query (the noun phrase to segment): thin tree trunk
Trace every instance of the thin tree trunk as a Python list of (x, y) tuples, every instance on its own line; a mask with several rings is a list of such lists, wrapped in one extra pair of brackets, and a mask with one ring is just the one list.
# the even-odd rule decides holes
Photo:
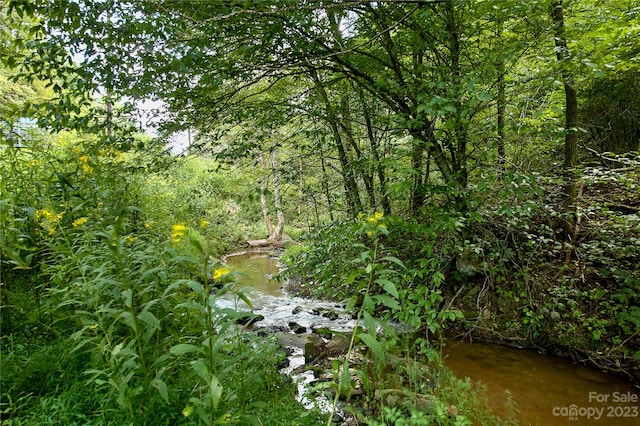
[[(504, 165), (506, 160), (505, 143), (505, 114), (506, 106), (505, 83), (505, 63), (503, 58), (498, 58), (497, 68), (498, 76), (497, 87), (498, 91), (496, 103), (497, 111), (497, 144), (498, 164), (500, 176), (504, 171)], [(503, 24), (501, 19), (498, 23), (497, 32), (496, 36), (500, 44), (502, 40)]]
[[(300, 201), (298, 204), (297, 208), (297, 212), (298, 216), (302, 216), (302, 211), (303, 199), (302, 188), (304, 188), (304, 180), (303, 178), (304, 174), (304, 169), (302, 159), (300, 156), (298, 163), (299, 167), (298, 174), (299, 180), (298, 184), (300, 189)], [(308, 217), (308, 213), (307, 211), (307, 215)]]
[[(273, 233), (273, 229), (271, 221), (269, 217), (268, 204), (266, 193), (267, 190), (264, 176), (260, 178), (260, 199), (262, 212), (268, 236), (270, 237)], [(264, 155), (262, 152), (260, 155), (260, 163), (264, 171), (266, 167), (264, 159)]]
[(376, 209), (376, 203), (373, 179), (373, 174), (364, 163), (362, 152), (355, 138), (351, 118), (349, 100), (344, 94), (341, 99), (342, 119), (342, 127), (349, 142), (355, 154), (358, 161), (360, 175), (364, 183), (369, 201), (370, 208), (374, 210)]
[[(447, 23), (447, 27), (449, 34), (450, 64), (454, 94), (454, 104), (456, 108), (456, 117), (454, 129), (455, 141), (455, 155), (452, 162), (454, 169), (454, 176), (458, 189), (466, 189), (468, 176), (467, 165), (467, 155), (466, 148), (468, 140), (467, 125), (463, 121), (462, 113), (463, 109), (462, 104), (462, 73), (460, 63), (461, 51), (458, 25), (455, 19), (455, 12), (453, 2), (446, 2)], [(455, 196), (459, 211), (463, 212), (467, 209), (466, 197), (461, 193)]]
[(568, 64), (570, 56), (565, 35), (564, 27), (563, 4), (562, 0), (553, 0), (551, 14), (555, 44), (556, 56), (560, 66), (565, 95), (565, 159), (564, 164), (565, 182), (565, 198), (564, 207), (569, 216), (565, 227), (568, 234), (572, 235), (575, 222), (575, 213), (577, 193), (577, 187), (575, 171), (577, 164), (577, 151), (578, 135), (577, 131), (578, 121), (578, 102), (574, 79)]
[(366, 105), (362, 91), (360, 91), (360, 95), (368, 138), (370, 142), (372, 152), (374, 159), (379, 182), (382, 205), (383, 210), (385, 214), (391, 214), (391, 206), (387, 192), (385, 170), (384, 164), (381, 160), (379, 144), (374, 134), (370, 111), (369, 110)]
[[(322, 141), (320, 144), (320, 151), (321, 167), (323, 175), (322, 182), (323, 191), (325, 192), (325, 196), (327, 200), (327, 206), (330, 218), (332, 222), (334, 221), (333, 212), (333, 204), (329, 189), (328, 178), (325, 161), (324, 151)], [(316, 210), (316, 216), (318, 216), (317, 208), (317, 204), (314, 197), (314, 203)]]
[(316, 84), (317, 91), (326, 108), (328, 123), (333, 135), (335, 144), (338, 151), (338, 156), (341, 166), (347, 202), (351, 214), (355, 216), (362, 210), (362, 206), (359, 195), (357, 184), (355, 180), (353, 169), (344, 146), (344, 143), (340, 134), (336, 115), (333, 107), (330, 103), (327, 93), (321, 80), (316, 70), (313, 70), (311, 74)]
[(111, 92), (108, 90), (105, 98), (106, 104), (106, 112), (107, 130), (107, 134), (108, 138), (112, 138), (114, 134), (113, 129), (113, 102)]
[(276, 227), (269, 239), (278, 243), (282, 238), (285, 224), (284, 217), (281, 206), (281, 201), (280, 182), (281, 178), (280, 169), (280, 164), (276, 149), (274, 148), (271, 153), (271, 162), (274, 179), (274, 203), (276, 210), (277, 222)]
[(410, 198), (410, 210), (412, 214), (417, 215), (424, 203), (424, 194), (422, 168), (423, 158), (425, 147), (425, 142), (421, 139), (415, 139), (414, 137), (411, 157), (412, 187)]

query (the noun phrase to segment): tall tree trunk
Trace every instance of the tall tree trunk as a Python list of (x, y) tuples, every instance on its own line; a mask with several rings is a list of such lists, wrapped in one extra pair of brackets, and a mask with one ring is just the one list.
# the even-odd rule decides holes
[(351, 214), (355, 217), (358, 213), (362, 211), (362, 204), (360, 200), (358, 189), (354, 174), (352, 165), (349, 160), (339, 129), (337, 118), (333, 107), (330, 102), (325, 88), (316, 70), (312, 70), (311, 74), (316, 84), (317, 91), (326, 109), (328, 123), (333, 135), (335, 145), (338, 151), (338, 156), (342, 170), (343, 180), (346, 194), (347, 203)]
[(114, 134), (113, 129), (113, 101), (112, 96), (110, 91), (107, 91), (105, 99), (106, 103), (106, 112), (107, 130), (107, 134), (108, 138), (113, 138)]
[[(266, 230), (269, 237), (273, 234), (273, 229), (271, 221), (269, 215), (268, 203), (267, 199), (266, 194), (267, 189), (264, 176), (262, 176), (259, 181), (260, 187), (260, 200), (263, 217), (265, 224)], [(263, 170), (266, 170), (266, 167), (264, 159), (264, 155), (262, 152), (260, 155), (260, 163)]]
[[(497, 85), (498, 92), (496, 101), (497, 125), (497, 149), (499, 170), (500, 176), (504, 171), (504, 167), (506, 159), (505, 144), (505, 114), (506, 106), (505, 83), (505, 76), (506, 72), (504, 59), (500, 56), (497, 63), (498, 80)], [(501, 47), (502, 41), (503, 23), (501, 17), (499, 20), (496, 35), (500, 47)]]
[[(333, 204), (329, 188), (328, 177), (326, 167), (323, 144), (322, 142), (319, 144), (320, 148), (320, 153), (321, 167), (323, 175), (322, 180), (322, 187), (326, 197), (327, 201), (327, 206), (330, 218), (333, 223), (334, 218), (333, 213)], [(317, 208), (317, 204), (314, 197), (314, 203), (316, 210), (316, 216), (318, 216)]]
[(275, 147), (271, 152), (271, 163), (274, 179), (274, 203), (276, 210), (277, 223), (275, 229), (269, 238), (271, 241), (279, 242), (282, 238), (285, 223), (281, 205), (281, 195), (280, 180), (281, 182), (280, 164)]
[(551, 14), (555, 44), (556, 56), (560, 66), (560, 70), (565, 94), (565, 141), (564, 146), (565, 200), (565, 210), (569, 215), (568, 221), (565, 225), (569, 235), (573, 234), (573, 229), (575, 221), (575, 207), (577, 195), (577, 185), (575, 171), (577, 165), (578, 121), (578, 102), (574, 79), (569, 66), (570, 55), (565, 35), (565, 27), (562, 0), (552, 0), (552, 7)]
[(376, 203), (373, 179), (373, 174), (365, 163), (361, 150), (355, 138), (352, 123), (349, 101), (347, 96), (343, 95), (341, 99), (342, 125), (345, 135), (356, 156), (358, 166), (358, 170), (365, 186), (365, 189), (367, 193), (370, 208), (374, 210), (376, 209)]
[(411, 154), (412, 189), (410, 196), (410, 210), (413, 215), (417, 215), (424, 204), (424, 194), (422, 169), (423, 157), (425, 149), (425, 141), (420, 138), (414, 138), (412, 143), (413, 143)]
[[(300, 194), (300, 202), (298, 203), (297, 210), (297, 214), (299, 217), (302, 216), (302, 209), (303, 203), (302, 188), (304, 188), (304, 178), (303, 180), (304, 173), (304, 169), (302, 159), (302, 157), (300, 157), (298, 163), (298, 176), (299, 180), (298, 183)], [(308, 217), (308, 213), (307, 211), (307, 215)]]
[(377, 138), (375, 136), (370, 112), (366, 104), (362, 90), (360, 90), (359, 93), (363, 111), (367, 133), (374, 159), (376, 171), (378, 176), (382, 206), (383, 210), (386, 215), (391, 214), (391, 207), (389, 198), (387, 192), (385, 170), (384, 164), (381, 160), (380, 149)]
[(462, 99), (463, 95), (462, 82), (462, 74), (460, 62), (461, 50), (459, 36), (459, 27), (456, 21), (455, 12), (453, 2), (447, 2), (445, 6), (446, 10), (446, 22), (449, 35), (450, 65), (451, 71), (452, 85), (454, 92), (454, 104), (456, 108), (455, 116), (454, 134), (455, 140), (451, 144), (455, 147), (453, 150), (452, 161), (454, 176), (457, 188), (455, 199), (458, 211), (466, 212), (468, 207), (466, 197), (463, 193), (467, 186), (468, 175), (467, 166), (467, 161), (468, 125), (466, 124), (462, 115), (463, 110)]

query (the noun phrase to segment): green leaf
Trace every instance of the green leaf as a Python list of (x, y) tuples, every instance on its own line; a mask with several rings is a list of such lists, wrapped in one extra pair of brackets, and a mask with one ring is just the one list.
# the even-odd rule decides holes
[(348, 361), (344, 360), (346, 361), (342, 365), (342, 371), (340, 376), (339, 389), (339, 393), (343, 394), (348, 396), (350, 394), (351, 386), (351, 374), (350, 374)]
[(382, 294), (374, 296), (374, 299), (380, 302), (389, 308), (396, 310), (400, 310), (400, 305), (398, 301), (396, 299), (384, 294)]
[(379, 278), (375, 280), (375, 282), (381, 285), (386, 292), (397, 299), (399, 298), (399, 295), (396, 287), (394, 283), (389, 280), (385, 278)]
[(124, 301), (126, 307), (131, 308), (132, 304), (132, 300), (133, 294), (132, 289), (126, 289), (128, 290), (124, 290), (121, 294)]
[(491, 96), (489, 93), (483, 92), (478, 92), (476, 95), (477, 99), (484, 102), (487, 102), (491, 100)]
[(183, 282), (178, 281), (169, 285), (164, 291), (162, 296), (163, 298), (168, 296), (172, 291), (179, 287), (182, 283)]
[(150, 326), (154, 329), (159, 329), (160, 327), (160, 321), (156, 318), (154, 314), (149, 311), (144, 311), (140, 312), (137, 317), (142, 321), (149, 325)]
[(354, 309), (358, 301), (358, 297), (357, 295), (353, 295), (348, 301), (345, 308), (348, 311), (350, 311)]
[(197, 311), (202, 313), (206, 312), (206, 310), (205, 306), (200, 303), (199, 303), (191, 301), (183, 303), (182, 303), (175, 306), (175, 310), (182, 308), (193, 309)]
[(182, 415), (185, 417), (189, 417), (192, 413), (193, 415), (194, 408), (192, 405), (187, 405), (182, 411)]
[(204, 289), (200, 283), (195, 281), (187, 281), (186, 285), (188, 287), (202, 296), (206, 296), (206, 293)]
[(152, 364), (152, 368), (158, 368), (162, 366), (167, 364), (167, 363), (170, 359), (171, 358), (169, 354), (163, 354), (158, 357), (154, 360)]
[(199, 377), (205, 381), (209, 381), (209, 372), (207, 367), (203, 359), (201, 358), (196, 360), (191, 363), (191, 366), (194, 371)]
[(251, 308), (254, 306), (246, 293), (242, 291), (238, 291), (236, 294), (239, 299), (241, 300)]
[(358, 336), (359, 339), (367, 345), (375, 357), (379, 362), (384, 363), (385, 359), (385, 354), (381, 344), (377, 339), (368, 334), (364, 333), (360, 333)]
[(377, 331), (377, 324), (374, 318), (369, 313), (365, 311), (363, 314), (364, 323), (368, 333), (370, 335), (375, 338)]
[(403, 262), (399, 259), (395, 257), (391, 256), (386, 256), (381, 258), (381, 261), (389, 261), (395, 263), (401, 267), (401, 268), (406, 269), (406, 267)]
[(137, 329), (136, 328), (133, 316), (130, 312), (125, 311), (120, 314), (119, 318), (123, 320), (123, 322), (133, 330)]
[(166, 384), (163, 380), (159, 379), (154, 379), (151, 383), (151, 385), (155, 387), (158, 391), (163, 400), (168, 403), (169, 401), (168, 389)]
[(215, 375), (211, 377), (211, 378), (209, 391), (212, 405), (215, 410), (218, 406), (222, 395), (223, 388)]
[(375, 305), (372, 300), (368, 293), (366, 293), (363, 299), (363, 302), (362, 307), (366, 313), (368, 311), (372, 312), (375, 308)]
[(370, 252), (368, 250), (360, 253), (360, 260), (363, 262), (367, 261), (372, 259), (371, 256)]
[(173, 346), (170, 350), (171, 353), (178, 356), (181, 355), (194, 352), (197, 352), (201, 349), (197, 346), (192, 344), (180, 344)]

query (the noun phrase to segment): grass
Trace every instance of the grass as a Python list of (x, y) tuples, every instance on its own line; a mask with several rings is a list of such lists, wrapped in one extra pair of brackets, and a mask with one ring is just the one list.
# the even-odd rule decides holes
[[(202, 424), (196, 415), (185, 416), (183, 411), (189, 404), (197, 378), (187, 364), (165, 377), (169, 388), (169, 401), (163, 404), (153, 403), (151, 410), (141, 401), (133, 415), (119, 406), (112, 392), (107, 392), (86, 373), (98, 363), (86, 352), (72, 350), (78, 343), (70, 338), (71, 330), (65, 336), (59, 329), (57, 334), (31, 333), (37, 323), (14, 311), (14, 332), (1, 337), (0, 365), (1, 369), (0, 392), (0, 425), (155, 425)], [(297, 387), (290, 378), (279, 373), (277, 365), (284, 355), (272, 341), (245, 336), (236, 343), (230, 351), (220, 354), (219, 364), (224, 371), (219, 371), (225, 396), (216, 410), (216, 424), (257, 425), (280, 425), (285, 418), (290, 425), (309, 426), (323, 424), (322, 416), (318, 412), (306, 410), (297, 400)], [(33, 299), (27, 294), (17, 295), (24, 304)]]
[[(67, 339), (62, 338), (53, 341), (27, 344), (14, 342), (13, 349), (3, 350), (2, 359), (2, 396), (0, 412), (0, 425), (98, 425), (147, 424), (151, 425), (200, 424), (196, 416), (186, 418), (183, 413), (192, 384), (192, 374), (186, 374), (170, 383), (172, 400), (160, 410), (147, 413), (143, 404), (138, 407), (138, 417), (132, 417), (122, 410), (114, 400), (89, 381), (83, 370), (91, 364), (81, 353), (70, 353), (68, 349), (71, 345)], [(280, 425), (285, 418), (290, 425), (314, 425), (323, 424), (319, 413), (307, 410), (296, 400), (297, 388), (288, 377), (279, 374), (273, 362), (272, 347), (256, 347), (253, 354), (267, 353), (264, 362), (230, 365), (237, 374), (228, 376), (224, 384), (226, 394), (231, 395), (218, 408), (218, 424), (259, 425)]]

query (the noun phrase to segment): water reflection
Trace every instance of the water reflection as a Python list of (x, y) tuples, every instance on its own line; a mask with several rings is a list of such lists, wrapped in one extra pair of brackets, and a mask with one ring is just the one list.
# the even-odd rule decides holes
[(269, 253), (254, 252), (256, 253), (249, 252), (241, 254), (228, 256), (226, 262), (237, 275), (240, 288), (250, 287), (259, 293), (266, 295), (283, 297), (284, 293), (281, 290), (281, 285), (276, 281), (269, 278), (279, 272), (277, 259), (270, 258)]
[(445, 352), (447, 356), (445, 363), (459, 377), (470, 377), (474, 383), (479, 381), (486, 387), (489, 404), (494, 412), (504, 418), (509, 416), (508, 390), (519, 411), (515, 417), (523, 425), (640, 425), (639, 403), (640, 391), (622, 378), (580, 365), (567, 360), (530, 351), (479, 342), (465, 343), (449, 340)]

